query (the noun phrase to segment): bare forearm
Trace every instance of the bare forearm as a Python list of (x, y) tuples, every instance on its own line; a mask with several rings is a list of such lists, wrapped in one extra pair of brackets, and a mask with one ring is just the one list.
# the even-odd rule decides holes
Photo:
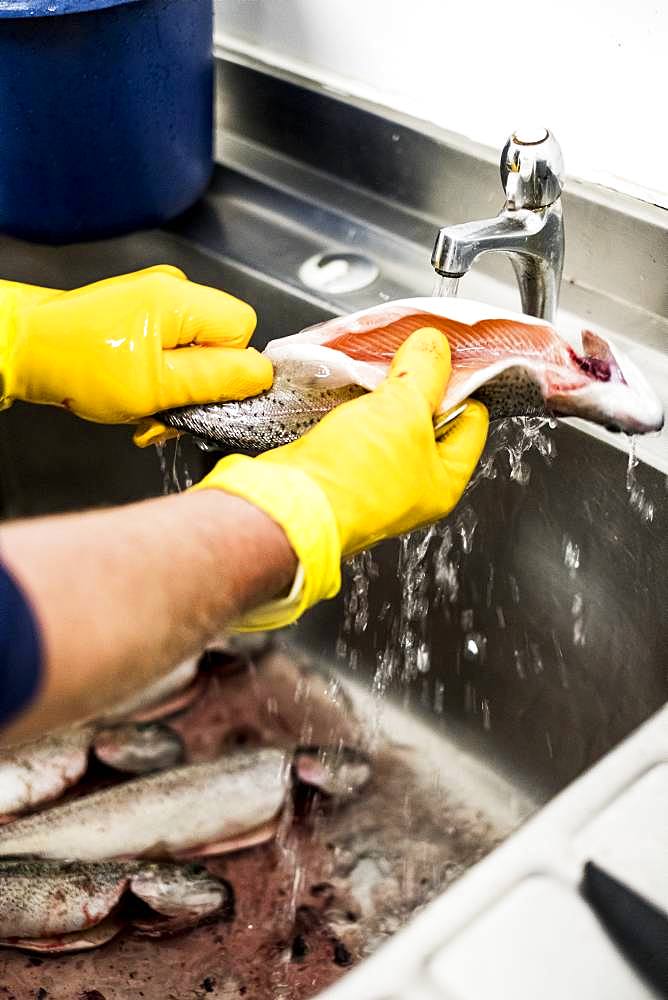
[(242, 500), (217, 491), (205, 491), (145, 502), (113, 510), (17, 523), (4, 528), (0, 539), (3, 559), (32, 602), (41, 631), (45, 657), (45, 678), (39, 698), (11, 730), (12, 739), (77, 719), (90, 716), (144, 685), (200, 648), (242, 612), (287, 590), (294, 576), (297, 562), (281, 529), (261, 511)]

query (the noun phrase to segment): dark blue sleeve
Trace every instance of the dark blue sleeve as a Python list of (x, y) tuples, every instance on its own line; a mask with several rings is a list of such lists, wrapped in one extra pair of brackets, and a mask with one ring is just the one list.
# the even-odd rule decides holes
[(41, 644), (38, 627), (32, 610), (25, 596), (4, 566), (0, 562), (0, 726), (9, 722), (15, 714), (28, 705), (36, 694), (40, 684), (42, 668)]

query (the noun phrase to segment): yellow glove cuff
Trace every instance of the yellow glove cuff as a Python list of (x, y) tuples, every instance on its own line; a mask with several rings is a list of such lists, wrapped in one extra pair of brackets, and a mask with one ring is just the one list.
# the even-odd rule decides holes
[(250, 612), (232, 626), (236, 632), (263, 631), (282, 627), (294, 622), (309, 608), (321, 600), (336, 596), (341, 586), (341, 549), (337, 524), (333, 510), (323, 490), (301, 470), (277, 464), (264, 464), (260, 460), (234, 455), (220, 461), (212, 472), (192, 489), (217, 488), (245, 499), (262, 510), (281, 526), (300, 563), (293, 586), (289, 595)]
[(8, 408), (13, 400), (10, 390), (11, 383), (12, 347), (15, 318), (15, 299), (12, 294), (4, 293), (0, 286), (0, 410)]

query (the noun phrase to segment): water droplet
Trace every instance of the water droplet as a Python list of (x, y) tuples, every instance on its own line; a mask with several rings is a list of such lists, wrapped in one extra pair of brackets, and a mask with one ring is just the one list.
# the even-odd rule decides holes
[(653, 502), (647, 498), (645, 489), (639, 486), (637, 479), (637, 467), (639, 463), (637, 456), (637, 443), (635, 437), (631, 437), (629, 445), (629, 455), (626, 476), (626, 490), (629, 496), (630, 505), (640, 516), (643, 523), (652, 523), (655, 511)]
[(464, 658), (469, 662), (481, 664), (485, 662), (487, 649), (487, 640), (486, 636), (479, 632), (470, 632), (465, 636), (464, 645)]
[(489, 573), (486, 588), (485, 604), (487, 608), (491, 608), (493, 595), (494, 583), (494, 567), (491, 562), (489, 565)]
[(470, 630), (473, 628), (474, 618), (474, 614), (472, 609), (466, 609), (461, 612), (460, 620), (462, 629), (466, 630)]
[(477, 515), (472, 507), (468, 506), (459, 511), (456, 522), (456, 528), (459, 534), (464, 554), (468, 554), (472, 551), (474, 534), (478, 525), (478, 520)]
[(438, 714), (442, 714), (444, 709), (444, 701), (445, 685), (443, 681), (437, 680), (434, 687), (434, 711)]
[(417, 649), (416, 658), (416, 663), (418, 671), (423, 674), (429, 672), (431, 663), (430, 662), (430, 652), (426, 643), (422, 643)]
[(576, 572), (580, 566), (580, 550), (579, 546), (569, 539), (565, 539), (564, 554), (564, 563), (567, 568), (569, 568), (571, 577), (576, 577)]
[(534, 672), (537, 675), (543, 672), (543, 663), (539, 645), (535, 642), (530, 642), (529, 644), (530, 656)]

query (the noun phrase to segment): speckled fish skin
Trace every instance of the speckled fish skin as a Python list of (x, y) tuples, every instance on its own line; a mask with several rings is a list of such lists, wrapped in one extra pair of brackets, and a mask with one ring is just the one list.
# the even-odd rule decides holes
[(275, 366), (274, 384), (271, 389), (253, 398), (238, 402), (187, 407), (162, 413), (159, 418), (174, 429), (188, 432), (209, 445), (240, 453), (257, 454), (294, 441), (315, 425), (329, 412), (337, 406), (365, 394), (364, 389), (354, 385), (333, 388), (304, 384), (301, 375), (302, 366), (289, 364)]
[(93, 743), (93, 750), (98, 760), (116, 770), (131, 774), (145, 774), (173, 767), (182, 762), (184, 755), (184, 748), (182, 740), (172, 729), (162, 723), (128, 723), (103, 729), (96, 734)]
[(95, 730), (93, 726), (81, 726), (45, 736), (37, 740), (6, 748), (0, 751), (0, 814), (18, 813), (57, 798), (83, 775), (87, 768), (89, 749)]
[(95, 925), (104, 919), (118, 903), (129, 885), (131, 873), (127, 866), (111, 863), (94, 865), (79, 863), (68, 864), (29, 860), (0, 862), (0, 937), (43, 938), (73, 933)]
[[(229, 900), (230, 888), (199, 866), (159, 864), (144, 862), (101, 862), (93, 863), (11, 859), (0, 863), (0, 939), (11, 945), (13, 939), (22, 939), (20, 946), (25, 947), (30, 940), (48, 939), (80, 934), (103, 923), (128, 890), (143, 901), (159, 916), (140, 921), (148, 930), (153, 922), (158, 929), (188, 926), (221, 909)], [(76, 940), (44, 945), (47, 950), (69, 950)]]
[(236, 752), (212, 763), (189, 765), (132, 780), (19, 820), (0, 830), (0, 856), (31, 856), (87, 861), (139, 857), (167, 858), (208, 843), (245, 833), (273, 818), (283, 806), (289, 783), (289, 770), (284, 752), (272, 749)]
[[(317, 425), (324, 416), (342, 404), (366, 394), (368, 390), (352, 385), (329, 389), (316, 389), (301, 386), (299, 373), (293, 378), (294, 366), (289, 362), (274, 362), (275, 382), (271, 389), (260, 395), (238, 402), (193, 406), (160, 414), (159, 419), (175, 430), (190, 433), (205, 445), (225, 451), (256, 455), (292, 442)], [(507, 370), (478, 389), (474, 396), (487, 406), (492, 421), (518, 415), (541, 415), (547, 412), (539, 387), (521, 367)]]
[(183, 759), (183, 745), (177, 734), (164, 725), (152, 724), (129, 723), (100, 729), (95, 724), (75, 727), (0, 751), (0, 815), (9, 818), (40, 805), (53, 801), (78, 782), (87, 769), (91, 747), (98, 758), (107, 765), (125, 773), (142, 774), (174, 766)]

